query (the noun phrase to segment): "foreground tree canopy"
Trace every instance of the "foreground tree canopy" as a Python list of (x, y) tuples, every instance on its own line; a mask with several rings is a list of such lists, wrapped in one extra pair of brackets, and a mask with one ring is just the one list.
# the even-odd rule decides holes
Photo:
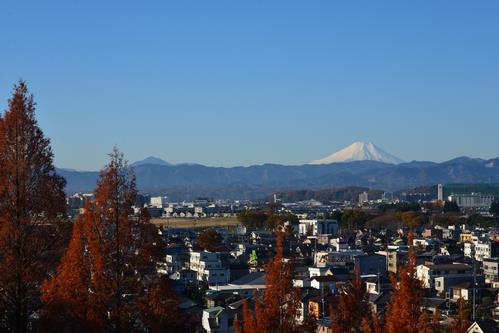
[(39, 286), (46, 277), (47, 269), (53, 265), (54, 252), (60, 247), (59, 236), (64, 234), (62, 220), (65, 210), (64, 180), (54, 172), (53, 155), (49, 140), (45, 138), (35, 119), (35, 104), (32, 97), (29, 93), (25, 83), (21, 81), (14, 88), (13, 94), (8, 104), (8, 109), (0, 118), (0, 268), (0, 284), (1, 288), (0, 299), (0, 327), (16, 332), (23, 332), (27, 330), (29, 318), (38, 310), (39, 305), (36, 301)]
[(131, 214), (136, 193), (135, 179), (122, 154), (115, 148), (110, 155), (109, 163), (101, 172), (92, 203), (87, 201), (83, 212), (72, 224), (65, 215), (65, 180), (56, 174), (49, 140), (45, 138), (35, 119), (35, 103), (23, 81), (15, 87), (8, 109), (0, 118), (0, 268), (0, 332), (90, 332), (162, 332), (166, 326), (169, 332), (186, 332), (185, 323), (177, 309), (177, 300), (166, 279), (158, 277), (155, 269), (163, 246), (156, 227), (150, 224), (147, 212), (143, 212), (137, 217)]

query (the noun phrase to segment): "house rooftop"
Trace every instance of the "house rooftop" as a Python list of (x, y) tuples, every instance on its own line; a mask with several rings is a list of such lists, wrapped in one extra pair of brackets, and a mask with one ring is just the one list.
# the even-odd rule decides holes
[(254, 285), (265, 284), (265, 273), (263, 272), (253, 272), (243, 276), (242, 277), (231, 282), (229, 283), (232, 285)]

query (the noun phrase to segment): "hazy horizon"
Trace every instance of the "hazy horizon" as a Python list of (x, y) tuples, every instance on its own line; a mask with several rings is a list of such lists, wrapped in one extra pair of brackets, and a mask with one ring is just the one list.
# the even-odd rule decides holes
[(244, 166), (268, 163), (291, 165), (304, 164), (331, 154), (356, 141), (369, 141), (405, 161), (424, 160), (440, 162), (461, 156), (489, 159), (499, 156), (499, 94), (499, 30), (497, 1), (467, 2), (450, 1), (406, 3), (385, 1), (291, 3), (283, 1), (259, 3), (237, 3), (226, 1), (193, 4), (156, 2), (145, 4), (89, 1), (77, 4), (56, 1), (49, 3), (11, 3), (0, 14), (1, 44), (0, 109), (5, 110), (14, 84), (21, 78), (25, 80), (38, 105), (37, 118), (45, 134), (51, 139), (57, 167), (96, 171), (106, 163), (108, 154), (115, 143), (131, 162), (150, 156), (157, 156), (171, 163), (196, 163), (212, 166)]

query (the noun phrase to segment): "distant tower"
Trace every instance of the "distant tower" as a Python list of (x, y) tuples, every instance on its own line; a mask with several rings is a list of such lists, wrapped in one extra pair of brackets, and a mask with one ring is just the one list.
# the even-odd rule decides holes
[(443, 184), (438, 184), (438, 190), (437, 199), (440, 201), (444, 201), (444, 188)]
[(277, 204), (277, 195), (278, 194), (274, 193), (273, 198), (274, 204)]

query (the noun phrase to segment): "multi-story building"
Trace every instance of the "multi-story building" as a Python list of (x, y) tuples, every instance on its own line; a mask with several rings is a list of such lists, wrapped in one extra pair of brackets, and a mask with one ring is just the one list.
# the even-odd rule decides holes
[(364, 203), (369, 202), (368, 192), (365, 192), (365, 191), (359, 194), (359, 205), (362, 205)]
[(424, 264), (416, 266), (416, 277), (421, 281), (424, 288), (435, 288), (435, 278), (440, 277), (462, 277), (468, 275), (472, 275), (473, 271), (471, 266), (466, 264), (434, 264)]
[(464, 250), (464, 255), (471, 258), (474, 257), (478, 261), (483, 261), (484, 258), (490, 258), (498, 256), (499, 242), (494, 241), (484, 237), (473, 236), (470, 241), (463, 244)]
[(387, 268), (388, 272), (390, 272), (396, 274), (398, 271), (399, 267), (406, 264), (407, 263), (408, 253), (407, 251), (391, 250), (386, 251)]
[(215, 252), (201, 251), (203, 252), (194, 251), (190, 253), (189, 268), (197, 273), (197, 279), (200, 281), (206, 281), (209, 285), (222, 284), (228, 284), (230, 277), (230, 270), (223, 267), (220, 258), (220, 254)]
[(469, 193), (467, 194), (453, 194), (448, 197), (448, 201), (454, 202), (461, 208), (468, 209), (489, 208), (494, 201), (494, 195), (483, 195), (480, 193)]
[(496, 258), (484, 258), (483, 261), (483, 271), (485, 278), (485, 282), (487, 283), (491, 283), (495, 281), (499, 281), (499, 258), (495, 257)]
[(331, 219), (325, 219), (319, 220), (316, 219), (312, 220), (299, 220), (299, 234), (305, 236), (315, 236), (319, 235), (328, 234), (335, 235), (338, 230), (338, 221)]
[(166, 196), (158, 196), (154, 197), (151, 197), (150, 200), (150, 205), (157, 208), (166, 208), (168, 205)]

